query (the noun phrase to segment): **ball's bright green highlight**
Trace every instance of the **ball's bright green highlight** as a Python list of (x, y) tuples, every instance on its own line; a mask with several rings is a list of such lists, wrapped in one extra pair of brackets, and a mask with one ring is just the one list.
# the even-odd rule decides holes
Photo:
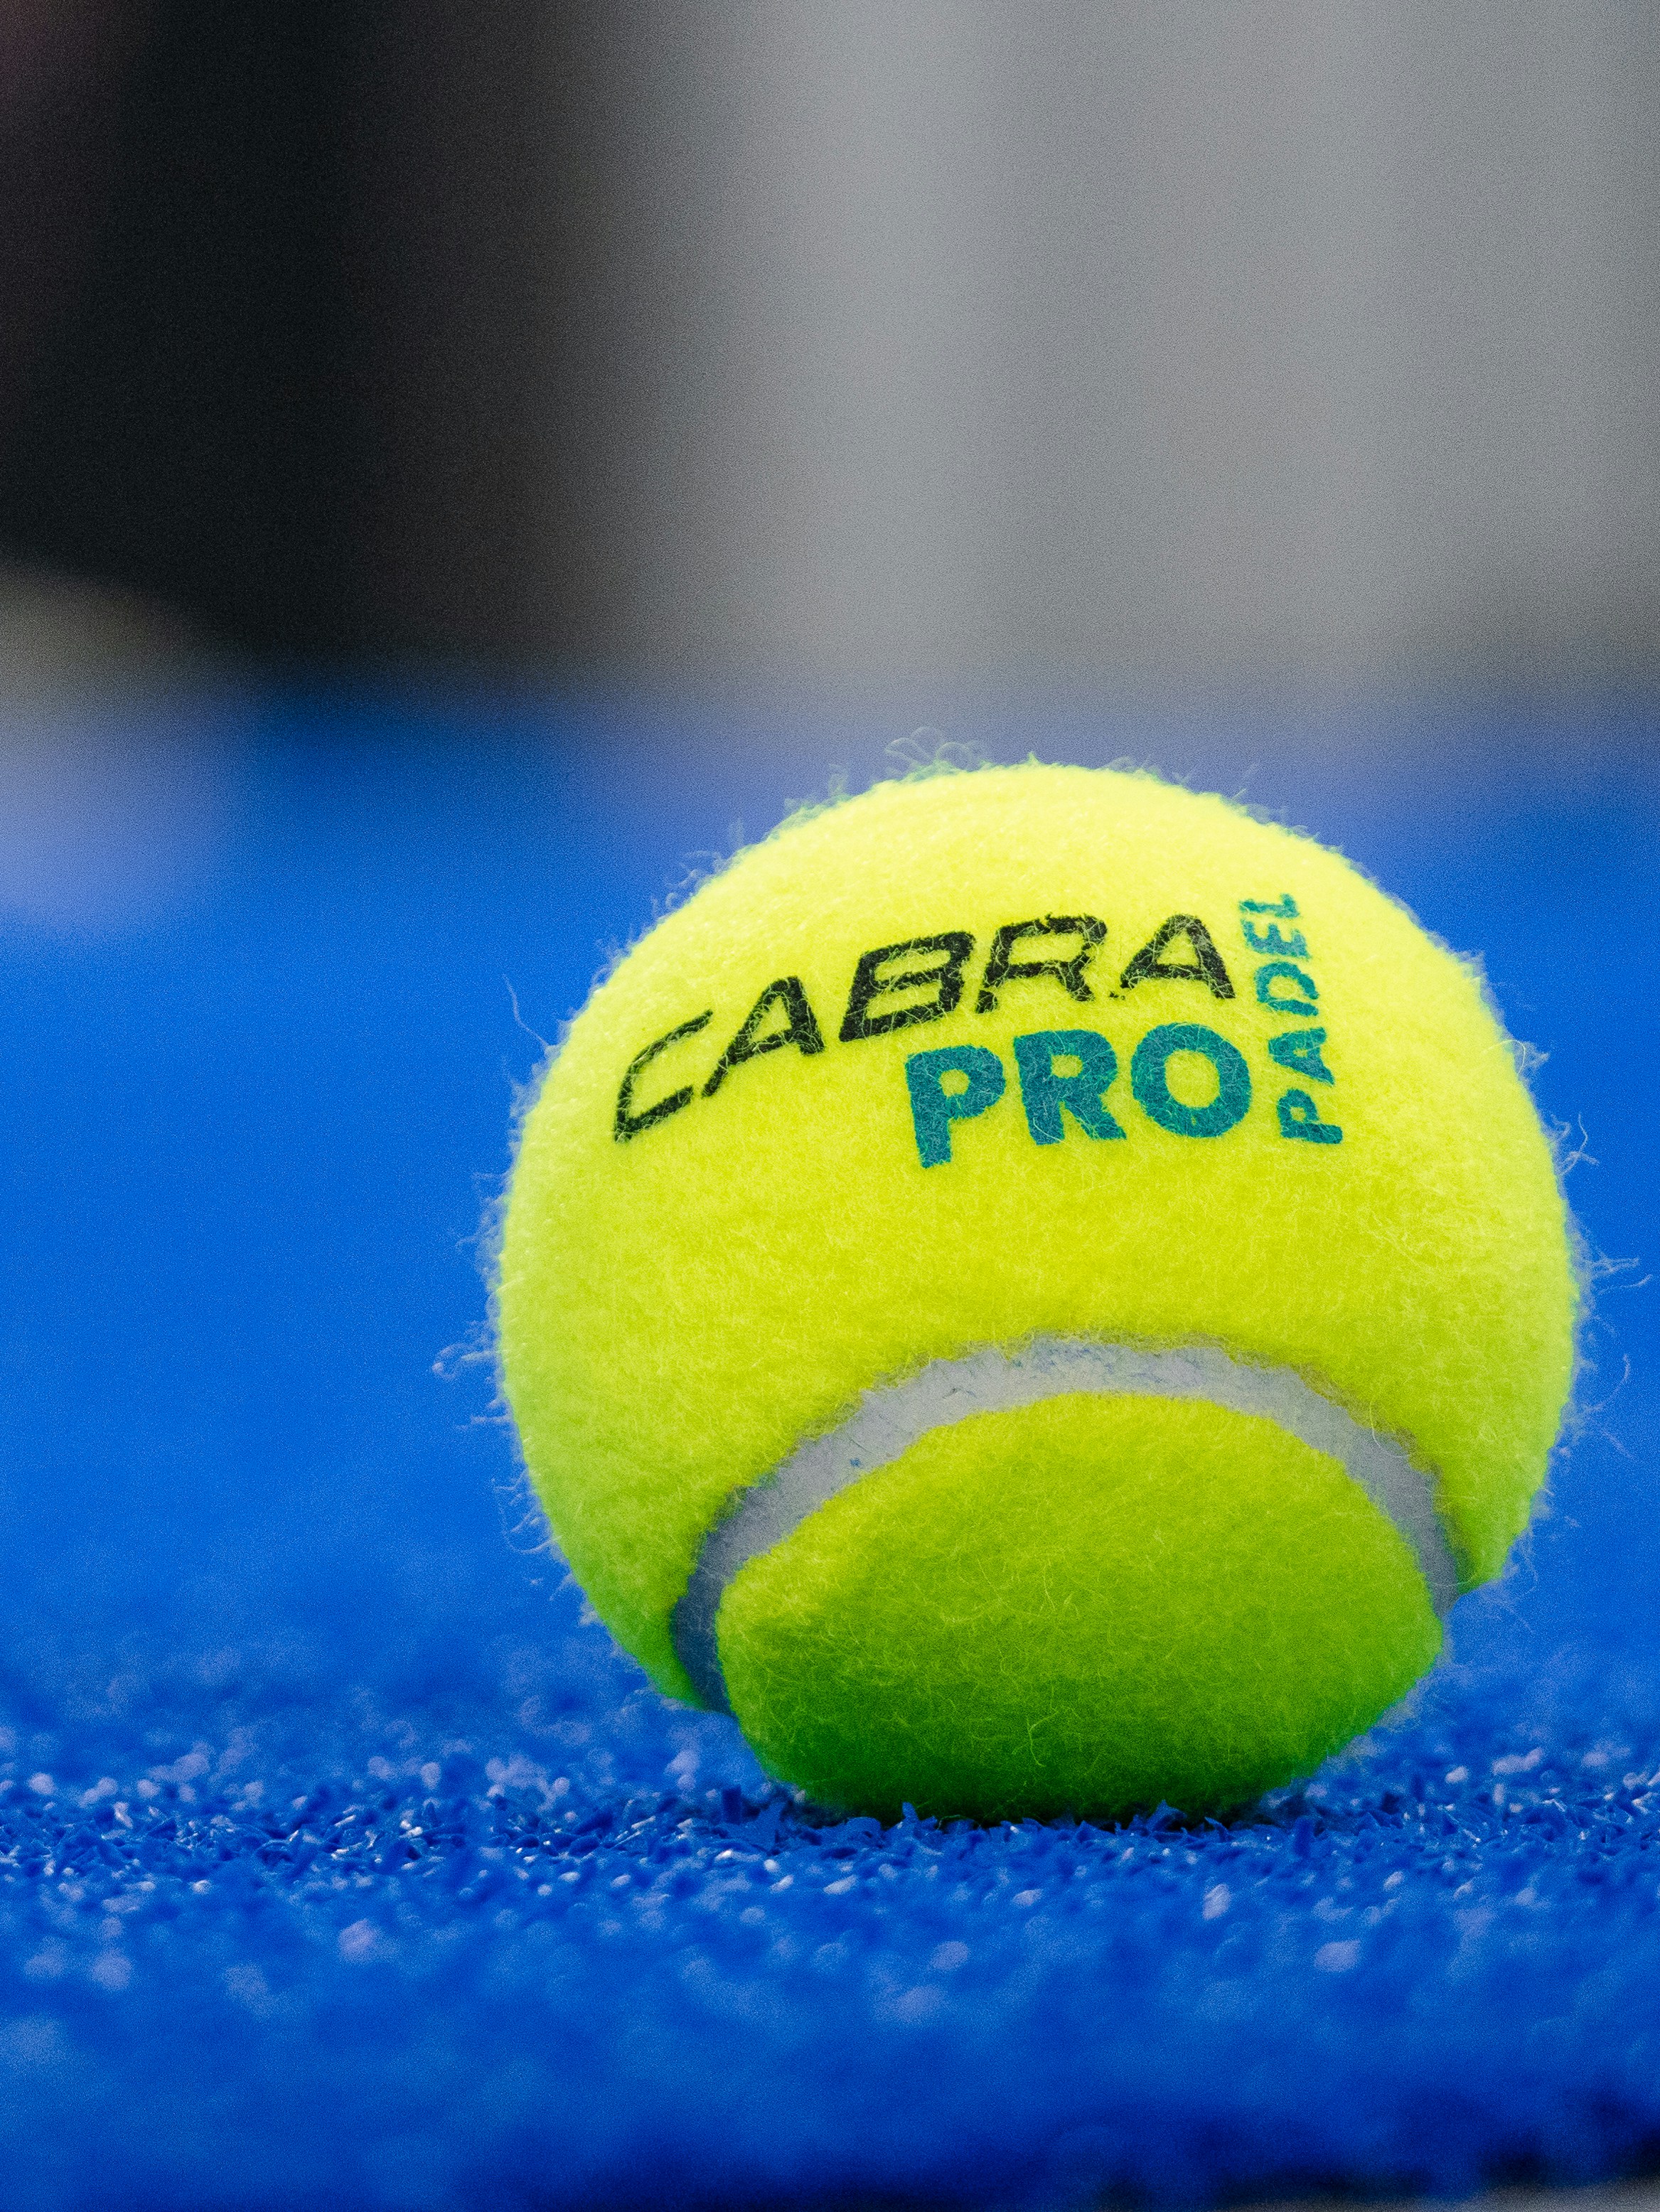
[[(1068, 1339), (1154, 1347), (1218, 1346), (1244, 1366), (1292, 1374), (1402, 1446), (1433, 1493), (1466, 1587), (1498, 1573), (1541, 1479), (1571, 1382), (1575, 1296), (1566, 1216), (1547, 1140), (1476, 977), (1344, 860), (1308, 840), (1142, 775), (1028, 765), (893, 783), (790, 823), (704, 885), (629, 953), (578, 1016), (526, 1124), (504, 1223), (498, 1298), (503, 1375), (530, 1469), (572, 1568), (611, 1629), (673, 1695), (695, 1694), (675, 1645), (676, 1607), (721, 1516), (873, 1390), (977, 1349)], [(943, 1427), (839, 1492), (731, 1577), (717, 1613), (720, 1667), (734, 1713), (771, 1769), (825, 1802), (887, 1812), (1111, 1814), (1165, 1799), (1192, 1810), (1239, 1802), (1314, 1765), (1395, 1701), (1432, 1660), (1441, 1633), (1412, 1548), (1340, 1463), (1268, 1421), (1202, 1401), (1075, 1394)]]
[(897, 1776), (915, 1803), (1060, 1814), (1079, 1805), (1216, 1805), (1253, 1796), (1263, 1777), (1306, 1771), (1408, 1690), (1436, 1656), (1440, 1632), (1407, 1544), (1335, 1463), (1272, 1425), (1207, 1404), (1078, 1395), (936, 1431), (883, 1475), (834, 1498), (787, 1542), (739, 1572), (722, 1610), (730, 1692), (763, 1760), (830, 1802), (891, 1807)]

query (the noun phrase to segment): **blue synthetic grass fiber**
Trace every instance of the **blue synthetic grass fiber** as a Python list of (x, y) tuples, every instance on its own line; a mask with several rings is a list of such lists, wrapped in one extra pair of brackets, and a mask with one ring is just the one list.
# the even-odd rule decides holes
[(492, 1393), (479, 1234), (504, 1171), (517, 1093), (599, 969), (684, 878), (845, 769), (856, 785), (882, 768), (880, 717), (228, 696), (46, 718), (0, 748), (0, 2203), (41, 2207), (327, 2207), (1197, 2203), (1317, 2191), (1458, 2192), (1501, 2180), (1590, 2181), (1660, 2165), (1660, 1528), (1655, 1390), (1660, 799), (1653, 718), (1636, 709), (1170, 721), (1002, 712), (970, 732), (994, 757), (1152, 758), (1337, 842), (1487, 973), (1511, 1029), (1549, 1054), (1535, 1076), (1596, 1275), (1576, 1430), (1510, 1577), (1456, 1610), (1450, 1655), (1409, 1709), (1314, 1778), (1227, 1825), (1164, 1813), (1120, 1829), (829, 1820), (769, 1787), (728, 1723), (669, 1706), (615, 1649), (542, 1544)]

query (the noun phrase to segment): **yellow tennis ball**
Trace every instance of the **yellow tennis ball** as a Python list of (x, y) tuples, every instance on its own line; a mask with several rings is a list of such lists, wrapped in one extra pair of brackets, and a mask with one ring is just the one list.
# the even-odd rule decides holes
[(1341, 857), (1303, 837), (1145, 775), (1031, 764), (897, 781), (793, 821), (709, 880), (621, 960), (575, 1022), (526, 1123), (503, 1224), (498, 1307), (504, 1384), (552, 1530), (600, 1615), (669, 1693), (733, 1712), (768, 1768), (823, 1802), (883, 1813), (1110, 1814), (1164, 1800), (1192, 1810), (1239, 1802), (1310, 1768), (1397, 1701), (1434, 1660), (1453, 1597), (1499, 1572), (1542, 1477), (1572, 1380), (1576, 1285), (1553, 1156), (1478, 977)]

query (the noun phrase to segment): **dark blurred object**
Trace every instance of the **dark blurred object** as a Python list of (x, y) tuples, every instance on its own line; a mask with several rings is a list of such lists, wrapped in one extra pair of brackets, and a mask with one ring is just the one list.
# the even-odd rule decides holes
[(337, 633), (346, 538), (346, 312), (338, 240), (344, 210), (337, 58), (320, 8), (277, 4), (247, 10), (195, 3), (157, 7), (124, 92), (111, 175), (91, 269), (44, 343), (0, 465), (0, 518), (14, 551), (184, 602), (229, 634), (257, 646), (291, 644)]
[[(507, 119), (537, 80), (513, 45), (509, 11), (284, 3), (244, 10), (198, 0), (157, 5), (141, 41), (136, 8), (90, 9), (107, 52), (128, 38), (130, 70), (101, 181), (103, 206), (88, 265), (70, 285), (73, 241), (53, 212), (14, 192), (34, 243), (27, 356), (28, 373), (0, 419), (0, 533), (15, 556), (128, 585), (189, 607), (223, 636), (258, 649), (314, 653), (494, 642), (467, 577), (499, 568), (506, 508), (503, 459), (528, 433), (523, 393), (489, 388), (525, 283), (527, 245), (514, 219), (526, 203)], [(71, 81), (33, 142), (66, 161), (87, 128)]]
[[(89, 272), (117, 171), (122, 87), (151, 21), (150, 0), (0, 0), (0, 469), (16, 453), (17, 429), (31, 425), (30, 394), (38, 390)], [(63, 684), (128, 679), (176, 665), (190, 648), (187, 631), (175, 617), (132, 592), (0, 561), (0, 701), (8, 709), (40, 702)], [(90, 564), (94, 576), (127, 572), (95, 543)]]
[(0, 0), (0, 425), (12, 419), (45, 337), (79, 281), (99, 208), (108, 189), (117, 94), (149, 13), (148, 0)]
[(1660, 678), (1660, 12), (1638, 1), (1468, 0), (1334, 9), (1297, 0), (1230, 10), (1143, 0), (728, 0), (302, 5), (239, 10), (161, 0), (131, 68), (95, 254), (75, 280), (71, 212), (94, 192), (101, 86), (143, 22), (137, 0), (52, 11), (64, 62), (34, 127), (37, 161), (80, 162), (80, 199), (17, 187), (36, 301), (58, 296), (21, 410), (0, 427), (0, 543), (23, 556), (171, 597), (243, 644), (308, 654), (450, 654), (666, 684), (862, 684), (1283, 695), (1297, 686), (1601, 687)]

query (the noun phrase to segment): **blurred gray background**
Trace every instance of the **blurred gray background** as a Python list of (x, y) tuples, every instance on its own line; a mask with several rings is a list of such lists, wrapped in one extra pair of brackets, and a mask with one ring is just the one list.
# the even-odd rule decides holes
[(1067, 0), (629, 0), (629, 5), (275, 6), (241, 26), (207, 6), (0, 3), (12, 56), (9, 189), (54, 237), (46, 276), (12, 287), (0, 437), (0, 537), (39, 620), (42, 574), (117, 586), (234, 648), (321, 660), (450, 662), (637, 688), (1012, 686), (1119, 694), (1625, 687), (1660, 670), (1660, 9), (1627, 0), (1205, 5)]

